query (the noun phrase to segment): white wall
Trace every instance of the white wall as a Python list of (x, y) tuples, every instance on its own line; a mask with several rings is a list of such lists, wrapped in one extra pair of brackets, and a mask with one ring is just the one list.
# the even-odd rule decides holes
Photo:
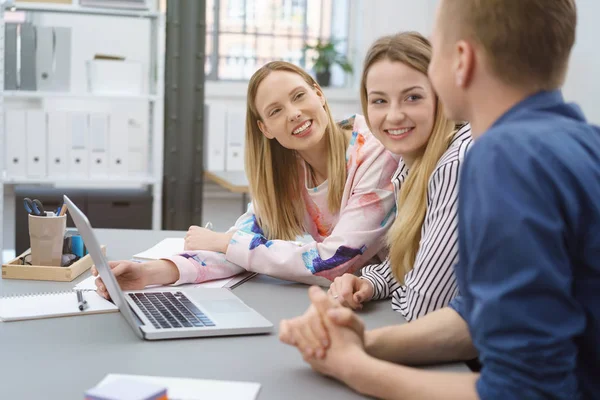
[[(566, 99), (577, 103), (581, 106), (589, 121), (600, 125), (600, 103), (598, 99), (600, 95), (600, 48), (597, 43), (600, 36), (600, 26), (597, 19), (600, 14), (600, 2), (596, 0), (577, 0), (578, 22), (576, 43), (571, 57), (570, 66), (563, 92)], [(361, 60), (369, 46), (374, 40), (381, 36), (405, 30), (416, 30), (426, 35), (430, 35), (434, 20), (436, 7), (439, 0), (362, 0), (360, 6), (361, 23), (362, 27), (361, 33), (357, 32), (356, 57)]]
[(590, 122), (600, 125), (600, 47), (598, 43), (600, 36), (600, 26), (597, 19), (600, 14), (600, 2), (596, 0), (577, 0), (578, 12), (578, 22), (576, 42), (571, 58), (567, 80), (563, 91), (566, 99), (578, 103), (582, 108), (586, 116)]
[[(358, 25), (355, 30), (355, 48), (356, 52), (353, 56), (360, 66), (358, 70), (362, 72), (362, 61), (370, 45), (379, 37), (405, 31), (417, 31), (425, 35), (429, 35), (434, 21), (435, 9), (439, 0), (360, 0), (359, 5), (359, 16)], [(361, 74), (355, 74), (357, 86)]]

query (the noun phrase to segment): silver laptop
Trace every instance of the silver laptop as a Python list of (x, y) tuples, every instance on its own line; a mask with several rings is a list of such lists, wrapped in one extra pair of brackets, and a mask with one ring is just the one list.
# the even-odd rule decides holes
[(113, 301), (137, 335), (144, 339), (152, 340), (179, 338), (270, 333), (273, 328), (273, 324), (244, 303), (227, 288), (194, 288), (160, 287), (138, 291), (122, 291), (102, 251), (86, 215), (65, 195), (64, 201), (75, 224)]

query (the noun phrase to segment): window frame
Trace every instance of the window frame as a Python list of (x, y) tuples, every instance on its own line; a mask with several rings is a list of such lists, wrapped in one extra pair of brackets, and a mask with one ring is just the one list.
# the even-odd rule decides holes
[[(221, 34), (236, 34), (254, 38), (267, 37), (277, 40), (278, 38), (301, 39), (303, 43), (317, 38), (309, 38), (308, 16), (309, 2), (318, 0), (303, 0), (303, 11), (302, 15), (303, 23), (301, 34), (283, 34), (252, 32), (247, 31), (247, 20), (246, 16), (247, 2), (253, 0), (240, 0), (243, 4), (242, 20), (243, 24), (241, 32), (233, 31), (221, 31), (221, 0), (213, 0), (212, 10), (207, 9), (207, 18), (212, 12), (213, 30), (206, 29), (207, 41), (210, 37), (212, 52), (205, 55), (209, 61), (210, 69), (205, 75), (207, 81), (216, 82), (247, 82), (249, 78), (219, 78), (219, 63), (225, 56), (219, 54), (219, 47)], [(352, 48), (351, 28), (354, 24), (352, 6), (354, 0), (348, 0), (347, 6), (345, 10), (346, 16), (345, 36), (322, 35), (325, 22), (324, 14), (321, 10), (320, 17), (319, 38), (328, 40), (335, 39), (345, 48), (345, 55), (349, 56)], [(329, 20), (329, 30), (331, 34), (334, 26), (336, 0), (330, 0)], [(298, 65), (308, 71), (312, 69), (310, 64), (307, 69), (307, 52), (303, 49)], [(291, 10), (295, 7), (298, 7), (297, 0), (282, 0), (285, 4), (285, 8)], [(353, 82), (347, 74), (343, 73), (343, 83), (335, 87), (346, 87)], [(243, 60), (248, 60), (247, 56), (239, 56)], [(319, 0), (322, 8), (325, 0)], [(256, 53), (255, 58), (260, 58)]]

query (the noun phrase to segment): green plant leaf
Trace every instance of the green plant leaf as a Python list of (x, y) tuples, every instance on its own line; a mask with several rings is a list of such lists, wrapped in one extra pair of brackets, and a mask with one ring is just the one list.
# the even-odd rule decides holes
[(324, 72), (330, 69), (332, 65), (338, 65), (347, 73), (352, 73), (353, 69), (352, 66), (344, 54), (339, 52), (335, 48), (336, 44), (336, 40), (327, 41), (318, 39), (315, 44), (310, 44), (306, 43), (303, 47), (303, 51), (313, 53), (312, 60), (314, 64), (314, 69), (316, 73)]

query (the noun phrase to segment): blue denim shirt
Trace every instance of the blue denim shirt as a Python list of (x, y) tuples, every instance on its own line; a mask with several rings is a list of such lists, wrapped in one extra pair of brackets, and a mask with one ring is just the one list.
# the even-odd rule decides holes
[(466, 321), (483, 367), (476, 387), (481, 399), (547, 399), (600, 398), (600, 128), (588, 124), (577, 106), (565, 103), (559, 91), (535, 94), (509, 110), (476, 142), (467, 157), (461, 174), (459, 197), (459, 263), (455, 268), (461, 295), (450, 304)]

